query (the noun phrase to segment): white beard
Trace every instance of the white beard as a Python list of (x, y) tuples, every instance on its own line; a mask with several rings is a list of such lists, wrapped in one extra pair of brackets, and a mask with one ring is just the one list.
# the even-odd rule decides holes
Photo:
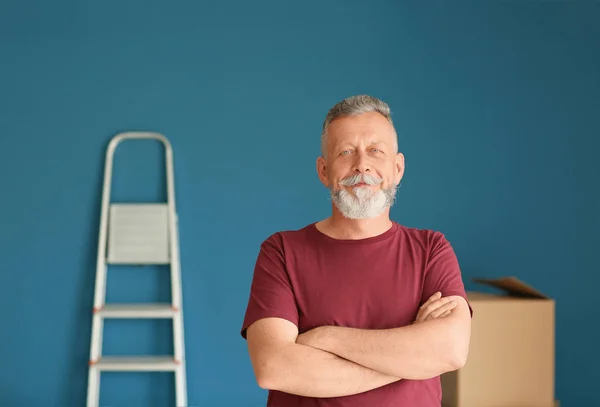
[[(342, 215), (347, 218), (352, 219), (372, 219), (382, 214), (385, 210), (393, 205), (395, 198), (397, 187), (394, 186), (373, 192), (370, 187), (358, 187), (353, 189), (353, 194), (343, 189), (337, 189), (329, 188), (332, 200)], [(356, 175), (343, 180), (340, 184), (350, 186), (360, 182), (364, 182), (370, 185), (375, 185), (380, 184), (381, 180), (372, 176), (364, 176)]]

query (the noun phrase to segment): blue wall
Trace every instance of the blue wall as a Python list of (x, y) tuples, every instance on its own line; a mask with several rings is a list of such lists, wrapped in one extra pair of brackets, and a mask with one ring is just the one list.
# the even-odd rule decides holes
[[(550, 2), (499, 2), (494, 6), (401, 6), (393, 2), (243, 2), (172, 3), (153, 1), (91, 2), (62, 0), (49, 2), (13, 2), (0, 6), (0, 187), (0, 321), (0, 404), (4, 406), (83, 406), (85, 401), (99, 210), (104, 153), (109, 138), (120, 131), (146, 129), (165, 133), (174, 145), (181, 238), (190, 406), (262, 406), (267, 393), (257, 388), (239, 331), (259, 243), (275, 230), (300, 227), (329, 215), (327, 196), (314, 173), (321, 122), (328, 108), (346, 96), (366, 92), (390, 102), (408, 165), (393, 217), (406, 225), (443, 230), (452, 241), (463, 265), (465, 277), (516, 275), (557, 299), (557, 395), (566, 407), (598, 405), (597, 319), (599, 198), (600, 102), (599, 5)], [(155, 143), (123, 144), (117, 155), (114, 200), (150, 200), (163, 198), (161, 149)], [(173, 396), (172, 377), (167, 374), (113, 374), (103, 378), (102, 404), (108, 406), (169, 406)], [(145, 322), (107, 324), (105, 350), (112, 353), (169, 352), (169, 324)], [(165, 269), (109, 269), (109, 301), (168, 299), (168, 277)]]

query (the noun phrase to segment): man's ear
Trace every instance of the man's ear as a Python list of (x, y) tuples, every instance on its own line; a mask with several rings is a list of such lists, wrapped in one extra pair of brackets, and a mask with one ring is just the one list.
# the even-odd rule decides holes
[(405, 168), (405, 161), (404, 156), (401, 152), (396, 154), (396, 158), (395, 169), (396, 169), (395, 176), (394, 180), (395, 180), (396, 185), (399, 185), (403, 177)]
[(323, 156), (319, 156), (316, 161), (316, 168), (318, 176), (320, 180), (325, 187), (329, 187), (329, 182), (327, 176), (327, 165), (326, 160)]

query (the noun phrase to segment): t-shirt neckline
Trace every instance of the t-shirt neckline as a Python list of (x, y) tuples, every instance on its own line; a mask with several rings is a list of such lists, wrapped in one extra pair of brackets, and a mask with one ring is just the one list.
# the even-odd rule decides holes
[(378, 235), (366, 238), (358, 239), (340, 239), (329, 236), (319, 230), (316, 225), (319, 222), (313, 222), (310, 226), (310, 228), (317, 237), (330, 243), (337, 244), (355, 245), (358, 244), (367, 244), (379, 242), (387, 239), (394, 235), (398, 229), (399, 226), (397, 222), (392, 221), (391, 227), (384, 232)]

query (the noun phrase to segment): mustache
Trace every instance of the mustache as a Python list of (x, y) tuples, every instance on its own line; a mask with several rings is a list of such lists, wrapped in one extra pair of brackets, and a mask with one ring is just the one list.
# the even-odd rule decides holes
[(358, 174), (345, 178), (340, 182), (340, 185), (347, 186), (351, 186), (355, 185), (359, 183), (364, 183), (370, 185), (376, 185), (381, 183), (384, 179), (368, 174)]

